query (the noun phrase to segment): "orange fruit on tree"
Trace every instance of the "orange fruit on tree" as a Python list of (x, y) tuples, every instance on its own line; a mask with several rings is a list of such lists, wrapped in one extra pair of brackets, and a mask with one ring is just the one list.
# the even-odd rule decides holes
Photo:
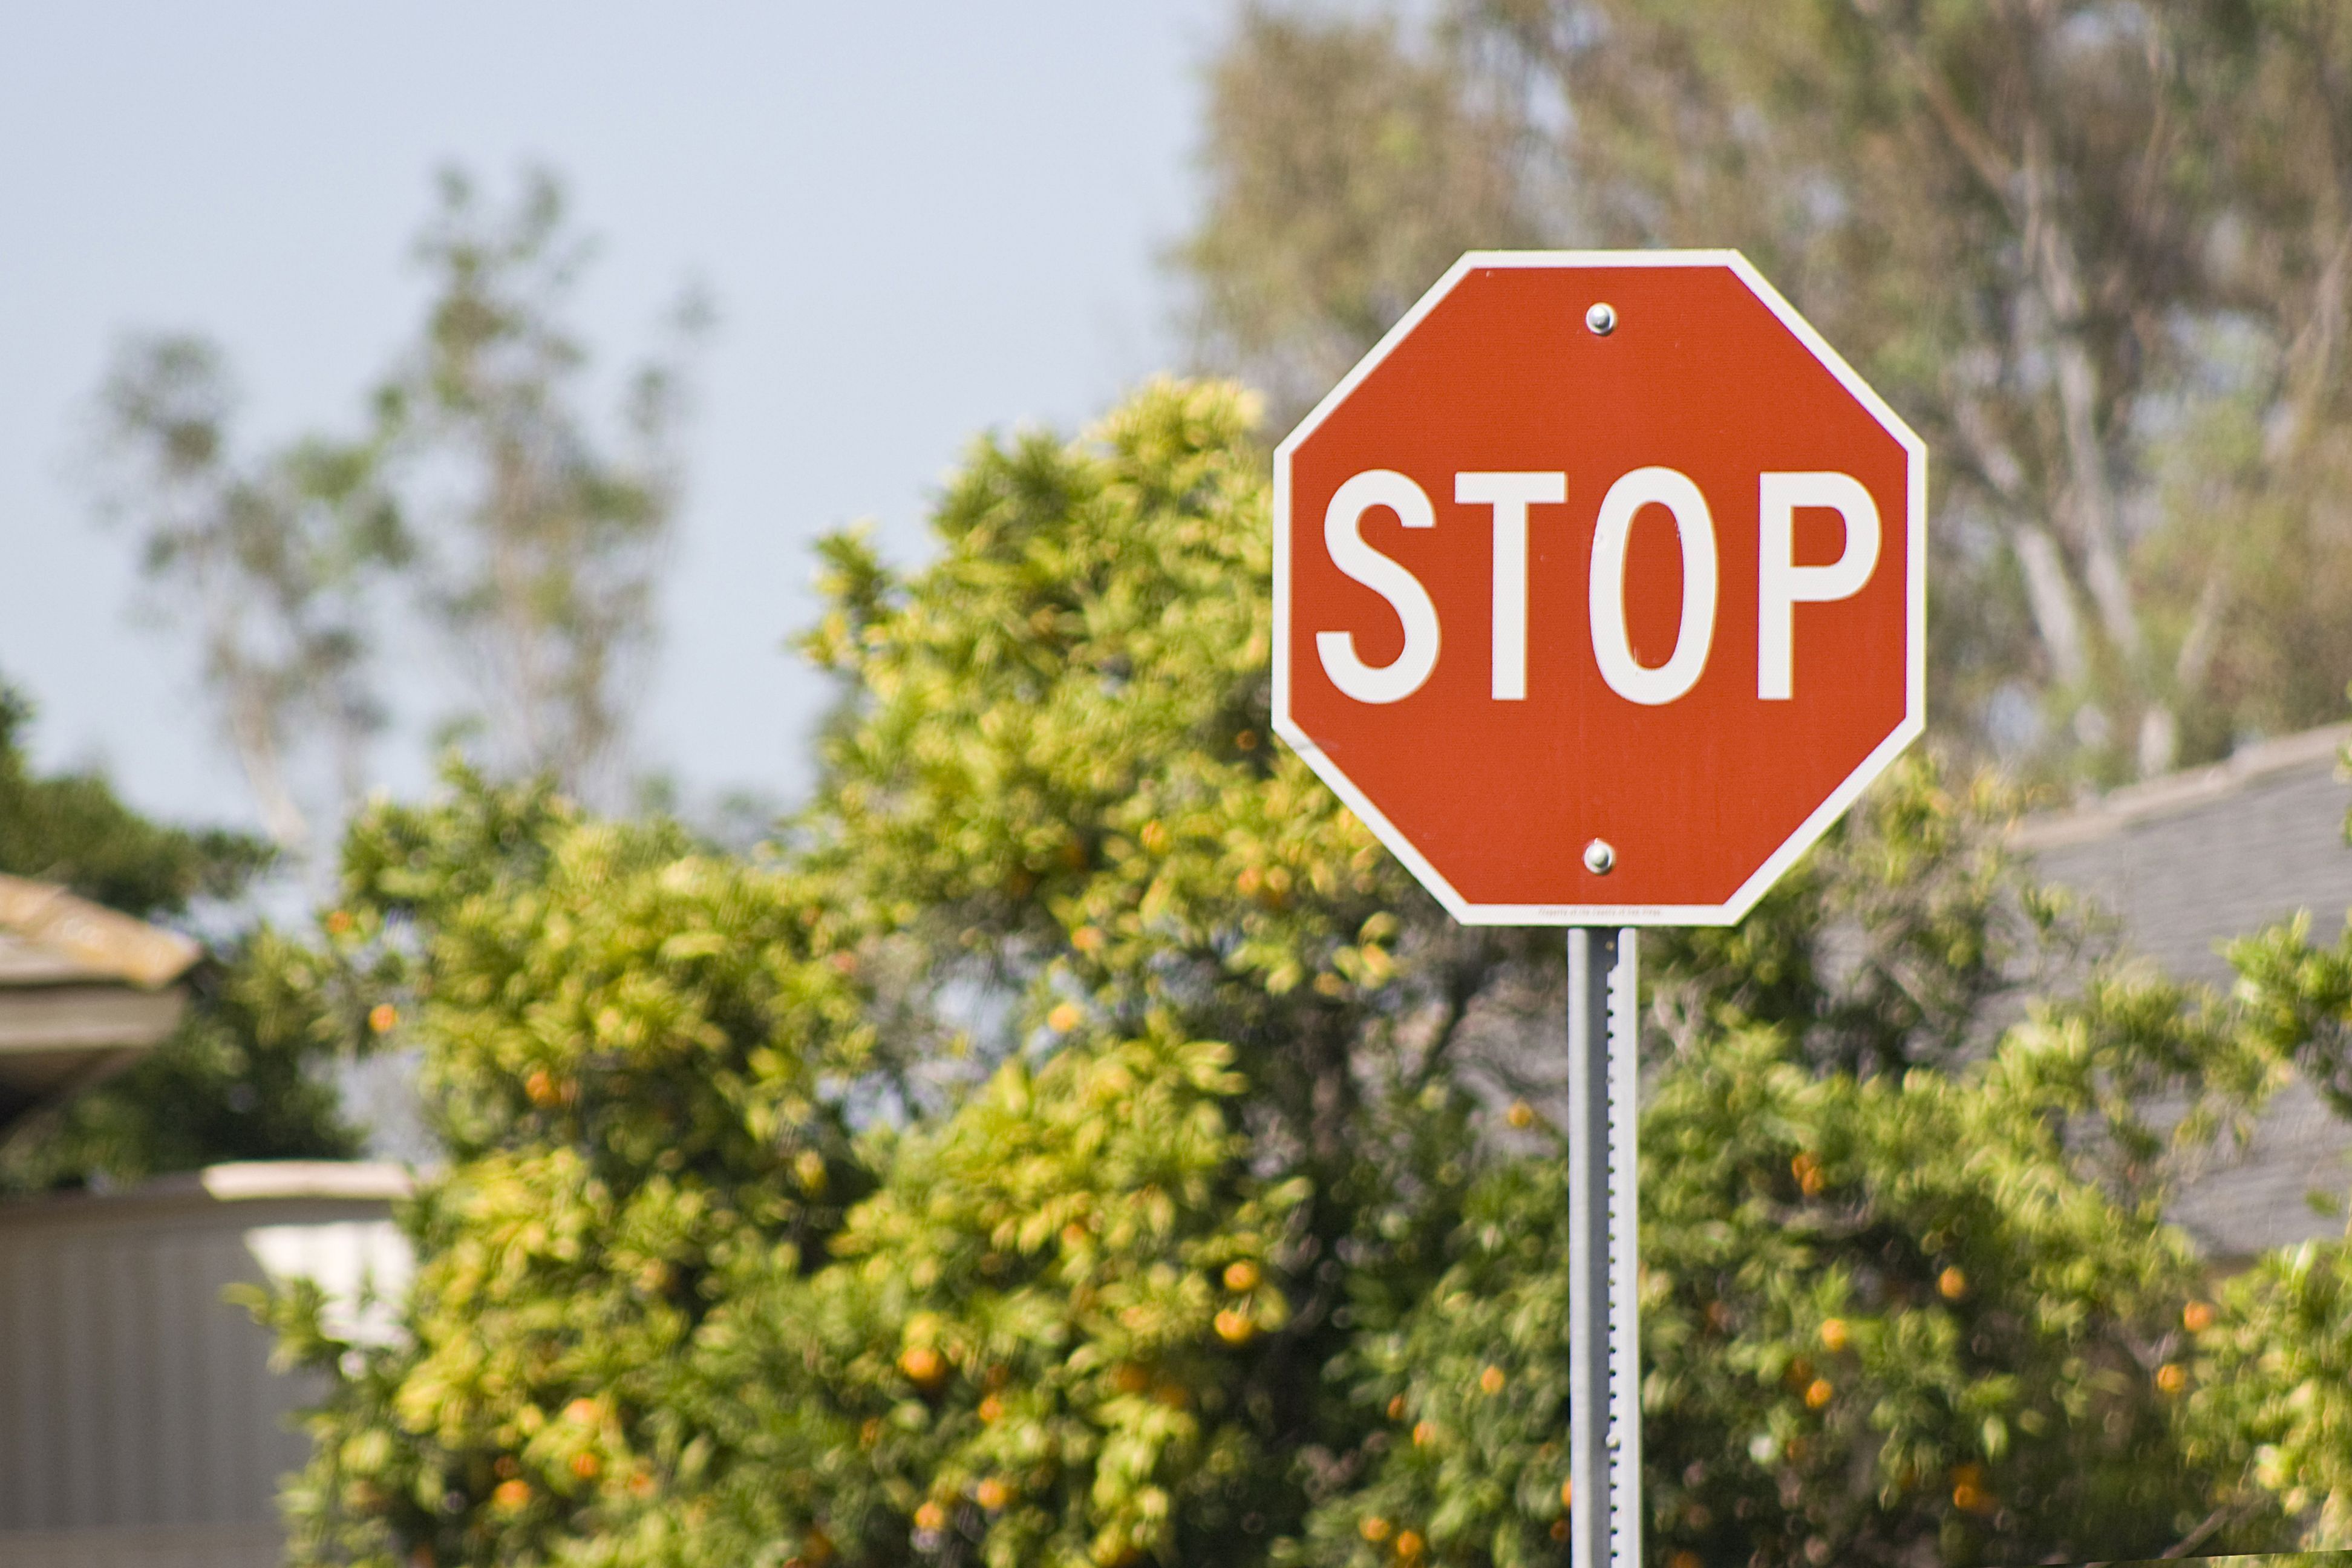
[(927, 1392), (936, 1389), (944, 1382), (947, 1374), (946, 1358), (933, 1347), (920, 1344), (908, 1346), (902, 1353), (898, 1363), (901, 1371), (914, 1384)]
[(1825, 1179), (1819, 1158), (1810, 1152), (1801, 1152), (1791, 1159), (1791, 1171), (1802, 1193), (1808, 1196), (1816, 1195), (1823, 1189)]

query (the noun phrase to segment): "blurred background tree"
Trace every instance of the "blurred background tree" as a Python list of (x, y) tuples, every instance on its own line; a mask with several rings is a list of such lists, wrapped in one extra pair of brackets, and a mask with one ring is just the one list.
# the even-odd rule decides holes
[(1206, 210), (1175, 259), (1194, 290), (1202, 360), (1269, 388), (1286, 426), (1465, 248), (1517, 244), (1743, 248), (1927, 437), (1935, 452), (1937, 596), (1932, 708), (1947, 738), (2045, 773), (2111, 782), (2226, 753), (2241, 739), (2337, 719), (2352, 659), (2339, 594), (2349, 563), (2347, 474), (2323, 431), (2347, 395), (2342, 342), (2352, 211), (2352, 26), (2325, 1), (1914, 5), (1903, 0), (1445, 0), (1409, 26), (1380, 8), (1254, 5), (1214, 63), (1205, 149)]
[(22, 750), (23, 702), (0, 693), (0, 868), (58, 882), (129, 914), (193, 924), (210, 940), (186, 1020), (172, 1039), (116, 1080), (19, 1128), (0, 1154), (0, 1183), (18, 1190), (119, 1182), (239, 1158), (349, 1157), (361, 1150), (367, 1108), (343, 1106), (336, 1069), (384, 1041), (397, 1015), (358, 1003), (314, 948), (281, 934), (260, 913), (327, 890), (345, 822), (380, 775), (374, 749), (405, 702), (502, 779), (543, 778), (578, 796), (617, 806), (632, 783), (627, 716), (657, 632), (653, 604), (677, 500), (682, 360), (709, 314), (692, 293), (675, 310), (662, 350), (628, 375), (616, 434), (588, 417), (590, 355), (563, 322), (569, 293), (593, 248), (570, 221), (559, 181), (531, 173), (509, 206), (487, 203), (461, 174), (446, 174), (415, 253), (432, 285), (423, 329), (367, 397), (356, 435), (304, 434), (254, 457), (236, 443), (237, 392), (221, 350), (192, 335), (148, 336), (121, 347), (99, 395), (98, 498), (104, 520), (134, 534), (152, 616), (194, 642), (198, 679), (269, 838), (156, 826), (123, 806), (98, 774), (35, 777)]
[[(135, 529), (152, 614), (192, 635), (199, 647), (198, 674), (270, 838), (298, 862), (331, 840), (367, 781), (366, 745), (386, 721), (376, 660), (375, 589), (414, 557), (407, 531), (380, 480), (380, 445), (305, 438), (257, 463), (241, 464), (231, 446), (236, 398), (221, 353), (199, 338), (170, 335), (130, 342), (119, 353), (102, 391), (104, 504), (109, 517)], [(309, 762), (323, 762), (331, 786), (322, 805), (302, 774)]]
[(588, 350), (565, 325), (566, 300), (594, 247), (571, 224), (562, 183), (542, 169), (530, 173), (510, 208), (490, 206), (461, 172), (443, 174), (437, 210), (420, 235), (415, 254), (435, 285), (423, 332), (375, 398), (393, 431), (407, 511), (423, 541), (421, 590), (432, 624), (457, 655), (474, 702), (446, 721), (499, 777), (550, 776), (578, 799), (619, 805), (629, 784), (628, 715), (656, 634), (655, 595), (677, 510), (681, 474), (677, 448), (687, 355), (709, 320), (708, 302), (689, 289), (665, 321), (663, 347), (626, 373), (617, 423), (608, 433), (585, 413)]
[[(657, 635), (654, 600), (677, 500), (684, 363), (709, 312), (693, 290), (673, 310), (661, 350), (627, 374), (617, 427), (608, 431), (586, 413), (590, 353), (564, 323), (568, 297), (594, 248), (571, 221), (561, 183), (544, 170), (530, 173), (509, 207), (486, 202), (469, 177), (450, 171), (415, 248), (432, 288), (418, 336), (367, 395), (356, 436), (304, 435), (257, 458), (237, 451), (235, 390), (221, 350), (186, 334), (134, 339), (121, 349), (100, 395), (100, 494), (105, 516), (135, 533), (153, 613), (196, 639), (201, 680), (270, 836), (295, 861), (323, 876), (342, 823), (377, 776), (370, 751), (402, 700), (427, 706), (436, 736), (460, 743), (502, 778), (548, 774), (577, 796), (618, 806), (632, 782), (627, 717)], [(418, 672), (437, 672), (443, 690), (419, 689)]]
[[(131, 1069), (64, 1104), (28, 1118), (0, 1142), (0, 1193), (135, 1182), (149, 1175), (238, 1159), (349, 1157), (359, 1148), (359, 1132), (347, 1121), (328, 1069), (335, 1043), (306, 1009), (303, 991), (283, 984), (310, 961), (265, 928), (217, 936), (187, 980), (192, 1004), (175, 1032)], [(47, 881), (142, 919), (215, 927), (272, 858), (270, 846), (246, 834), (158, 825), (131, 811), (97, 772), (37, 774), (26, 757), (31, 705), (0, 685), (0, 872)]]

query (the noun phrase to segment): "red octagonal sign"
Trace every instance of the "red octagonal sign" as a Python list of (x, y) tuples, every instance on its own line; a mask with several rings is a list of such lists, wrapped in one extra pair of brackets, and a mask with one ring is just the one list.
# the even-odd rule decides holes
[(1276, 455), (1276, 726), (1459, 920), (1486, 924), (1707, 924), (1734, 922), (1923, 728), (1926, 453), (1922, 443), (1742, 257), (1714, 253), (1472, 253), (1463, 258), (1282, 445)]

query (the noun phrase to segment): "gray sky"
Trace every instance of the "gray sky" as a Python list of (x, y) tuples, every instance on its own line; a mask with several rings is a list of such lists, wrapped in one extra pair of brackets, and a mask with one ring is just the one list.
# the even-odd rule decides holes
[[(247, 396), (246, 437), (260, 445), (301, 427), (349, 426), (361, 390), (415, 325), (422, 285), (404, 258), (438, 164), (463, 162), (502, 196), (516, 168), (539, 159), (570, 176), (577, 212), (605, 246), (582, 300), (581, 325), (612, 362), (649, 342), (656, 316), (689, 277), (710, 285), (722, 323), (705, 362), (682, 540), (667, 596), (668, 638), (641, 734), (644, 761), (670, 767), (697, 794), (739, 784), (791, 794), (805, 781), (805, 731), (824, 693), (780, 642), (811, 617), (809, 541), (843, 521), (871, 515), (894, 555), (918, 551), (925, 500), (973, 433), (1034, 420), (1070, 427), (1175, 355), (1171, 286), (1155, 259), (1187, 222), (1201, 67), (1228, 17), (1230, 0), (1023, 0), (1003, 5), (260, 4), (82, 4), (12, 8), (0, 63), (0, 666), (40, 704), (36, 752), (45, 763), (102, 762), (136, 805), (169, 816), (252, 820), (239, 778), (206, 729), (182, 644), (135, 624), (129, 541), (94, 529), (80, 467), (90, 396), (112, 344), (136, 329), (200, 329), (226, 345)], [(417, 781), (414, 742), (394, 742), (382, 761), (395, 784)]]

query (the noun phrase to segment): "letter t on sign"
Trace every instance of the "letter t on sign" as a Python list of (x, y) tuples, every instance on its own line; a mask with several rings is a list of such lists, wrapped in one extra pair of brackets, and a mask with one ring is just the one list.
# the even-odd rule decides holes
[(1528, 595), (1528, 505), (1566, 500), (1566, 475), (1562, 472), (1468, 472), (1455, 474), (1455, 502), (1490, 505), (1493, 510), (1491, 699), (1497, 700), (1523, 700), (1526, 697)]

